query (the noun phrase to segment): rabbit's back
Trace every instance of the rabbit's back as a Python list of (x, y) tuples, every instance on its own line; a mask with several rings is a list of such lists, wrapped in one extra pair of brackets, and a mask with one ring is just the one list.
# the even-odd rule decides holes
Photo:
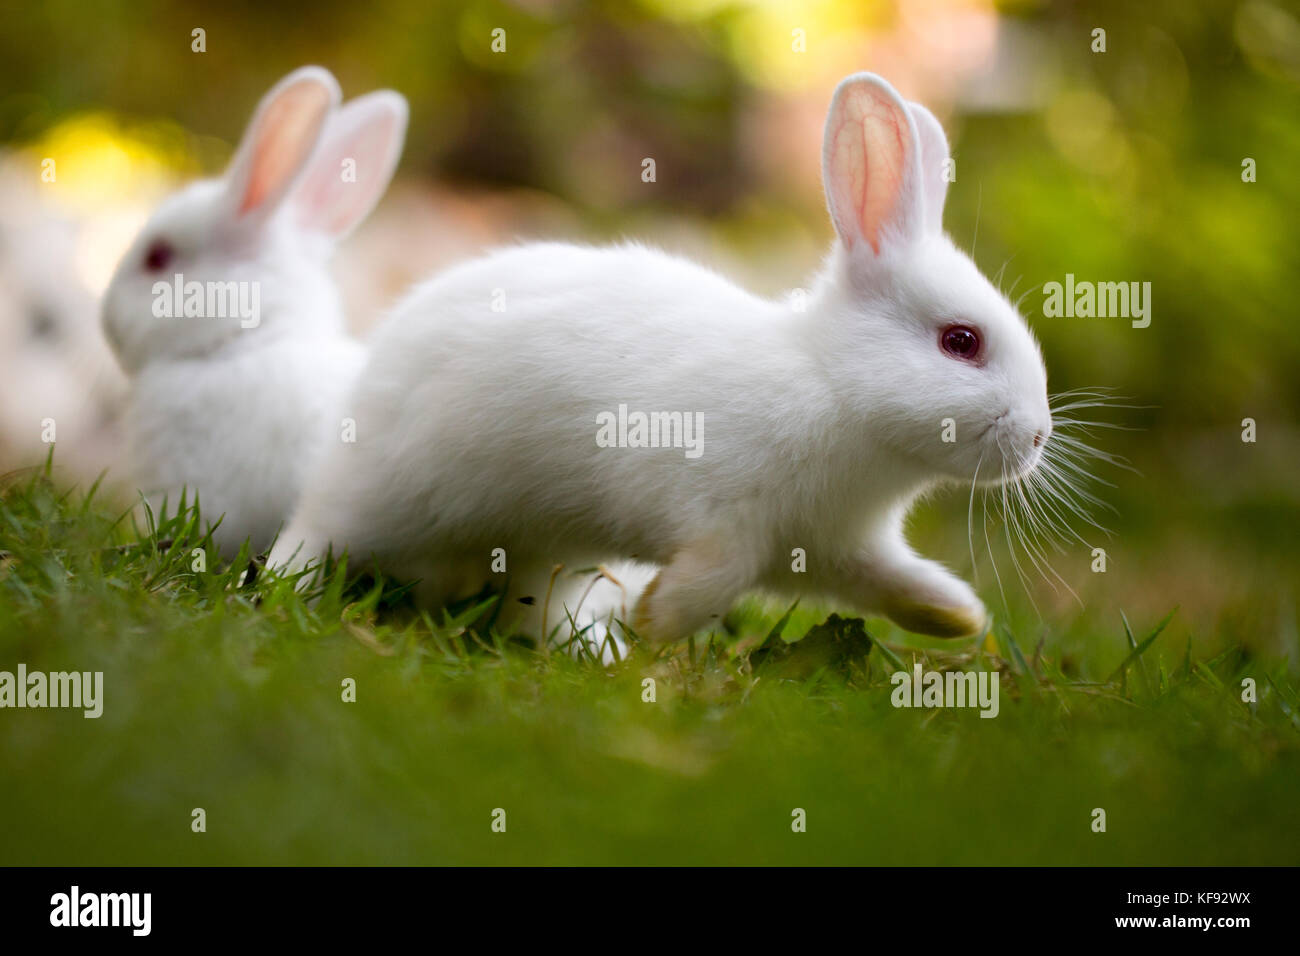
[[(801, 328), (787, 306), (755, 297), (701, 266), (641, 246), (592, 248), (550, 244), (507, 249), (451, 270), (414, 291), (375, 336), (368, 365), (350, 401), (361, 435), (357, 450), (336, 449), (332, 467), (364, 471), (356, 486), (383, 474), (383, 504), (357, 513), (351, 539), (385, 544), (434, 536), (475, 553), (505, 541), (551, 546), (558, 541), (585, 542), (597, 553), (624, 548), (646, 559), (660, 559), (694, 529), (716, 523), (735, 504), (775, 510), (822, 482), (821, 470), (808, 467), (826, 419), (826, 395), (816, 369), (801, 348)], [(331, 483), (339, 500), (311, 502), (311, 509), (355, 510), (354, 480)]]

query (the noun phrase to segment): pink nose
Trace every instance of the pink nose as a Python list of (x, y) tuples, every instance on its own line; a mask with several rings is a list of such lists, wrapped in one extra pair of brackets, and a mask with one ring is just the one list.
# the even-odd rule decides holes
[(1039, 447), (1042, 443), (1044, 437), (1042, 432), (1037, 432), (1033, 439), (1033, 445), (1035, 448)]

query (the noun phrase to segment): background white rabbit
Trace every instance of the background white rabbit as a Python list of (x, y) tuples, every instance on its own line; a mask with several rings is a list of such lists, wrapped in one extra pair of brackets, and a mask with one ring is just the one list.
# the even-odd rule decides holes
[[(1019, 314), (941, 231), (948, 145), (938, 120), (873, 74), (856, 74), (837, 87), (824, 131), (823, 178), (837, 239), (803, 306), (757, 298), (698, 265), (637, 245), (598, 249), (552, 244), (525, 245), (460, 265), (415, 290), (376, 334), (368, 362), (345, 406), (360, 428), (356, 445), (329, 447), (269, 561), (298, 568), (330, 547), (422, 580), (431, 601), (474, 590), (487, 578), (494, 547), (509, 555), (513, 596), (541, 597), (553, 563), (581, 566), (619, 558), (651, 562), (662, 569), (639, 600), (633, 626), (656, 642), (685, 636), (718, 617), (747, 589), (816, 593), (885, 614), (908, 629), (947, 637), (977, 632), (987, 625), (984, 607), (968, 585), (906, 546), (903, 519), (918, 495), (945, 481), (996, 481), (1034, 468), (1051, 428), (1042, 356)], [(703, 453), (691, 459), (680, 447), (599, 447), (598, 416), (628, 409), (703, 416)], [(793, 550), (806, 553), (806, 571), (794, 571)]]
[[(366, 217), (385, 190), (400, 155), (407, 119), (406, 100), (392, 91), (377, 91), (338, 108), (339, 90), (334, 78), (322, 68), (305, 66), (280, 81), (261, 101), (223, 178), (195, 183), (164, 202), (126, 253), (103, 299), (103, 328), (132, 384), (127, 424), (138, 484), (155, 505), (165, 493), (174, 507), (183, 486), (198, 493), (206, 522), (224, 516), (215, 541), (228, 553), (250, 537), (255, 552), (267, 548), (289, 512), (306, 469), (322, 442), (342, 439), (344, 431), (337, 405), (365, 358), (362, 346), (346, 334), (340, 298), (326, 266), (335, 243)], [(178, 273), (188, 282), (236, 283), (256, 291), (261, 313), (256, 318), (156, 316), (154, 283), (171, 284)]]
[(114, 463), (117, 444), (116, 417), (126, 384), (98, 330), (96, 296), (77, 267), (81, 225), (45, 197), (53, 187), (39, 184), (39, 158), (7, 153), (0, 156), (0, 382), (4, 383), (0, 406), (0, 471), (41, 464), (50, 450), (45, 422), (52, 422), (57, 446), (54, 462), (59, 473), (89, 482)]

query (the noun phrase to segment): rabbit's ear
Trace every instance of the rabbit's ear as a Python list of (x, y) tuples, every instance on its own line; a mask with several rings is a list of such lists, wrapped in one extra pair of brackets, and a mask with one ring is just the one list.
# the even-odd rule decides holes
[(260, 222), (277, 209), (306, 165), (317, 145), (328, 116), (340, 100), (339, 88), (332, 75), (321, 67), (303, 67), (286, 76), (261, 100), (226, 174), (227, 191), (232, 219), (239, 223)]
[(395, 171), (403, 146), (408, 117), (406, 98), (393, 91), (383, 90), (368, 94), (344, 105), (328, 122), (321, 146), (293, 196), (299, 223), (305, 228), (338, 239), (346, 235), (368, 215), (385, 191)]
[(920, 161), (922, 189), (925, 207), (925, 226), (931, 232), (941, 232), (943, 212), (948, 185), (947, 170), (950, 153), (945, 133), (937, 118), (923, 105), (910, 101), (907, 105), (916, 128), (920, 145)]
[(846, 78), (837, 86), (828, 115), (823, 148), (823, 176), (830, 213), (841, 241), (851, 250), (865, 240), (877, 255), (889, 244), (905, 243), (920, 236), (925, 228), (925, 204), (922, 190), (920, 150), (912, 117), (903, 101), (888, 83), (874, 74), (861, 73)]

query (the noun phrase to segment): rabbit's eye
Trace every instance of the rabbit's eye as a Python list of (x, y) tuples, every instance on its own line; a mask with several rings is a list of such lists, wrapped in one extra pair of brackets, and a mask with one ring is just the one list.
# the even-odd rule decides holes
[(29, 314), (29, 332), (32, 339), (44, 341), (53, 341), (57, 339), (59, 331), (58, 322), (53, 312), (41, 306), (34, 306)]
[(981, 344), (980, 336), (974, 329), (963, 325), (953, 325), (945, 328), (941, 333), (940, 342), (943, 350), (954, 357), (966, 360), (975, 360), (978, 356)]
[(170, 264), (174, 255), (174, 251), (171, 245), (164, 241), (158, 240), (150, 244), (143, 263), (147, 271), (156, 272), (163, 270)]

